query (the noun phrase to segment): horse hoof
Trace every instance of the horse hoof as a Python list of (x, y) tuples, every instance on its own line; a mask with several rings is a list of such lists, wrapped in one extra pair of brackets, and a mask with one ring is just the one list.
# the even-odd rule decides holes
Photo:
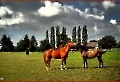
[(62, 68), (61, 70), (63, 70)]
[(66, 67), (65, 69), (67, 69)]

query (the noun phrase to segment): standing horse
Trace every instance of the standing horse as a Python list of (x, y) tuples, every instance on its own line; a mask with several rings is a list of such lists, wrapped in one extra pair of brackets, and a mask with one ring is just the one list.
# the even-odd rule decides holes
[(102, 54), (104, 54), (106, 51), (98, 49), (88, 50), (85, 46), (81, 45), (79, 45), (81, 55), (83, 59), (84, 63), (84, 68), (87, 67), (88, 69), (88, 66), (87, 59), (91, 59), (97, 57), (97, 58), (99, 62), (99, 68), (102, 67), (103, 67)]
[(65, 69), (66, 69), (66, 60), (68, 56), (68, 53), (73, 46), (75, 46), (75, 43), (71, 42), (68, 42), (65, 46), (58, 48), (60, 49), (54, 50), (56, 49), (51, 49), (44, 51), (44, 61), (46, 65), (46, 69), (48, 70), (51, 69), (50, 66), (50, 62), (52, 58), (58, 59), (62, 59), (61, 70), (63, 70), (62, 66), (63, 68), (63, 64)]

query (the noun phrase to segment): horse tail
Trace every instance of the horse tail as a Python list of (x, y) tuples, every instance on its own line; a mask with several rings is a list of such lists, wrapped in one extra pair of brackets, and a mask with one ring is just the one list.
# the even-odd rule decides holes
[(99, 50), (100, 53), (105, 54), (106, 53), (106, 49), (104, 50)]
[(106, 53), (106, 49), (102, 51), (102, 54)]

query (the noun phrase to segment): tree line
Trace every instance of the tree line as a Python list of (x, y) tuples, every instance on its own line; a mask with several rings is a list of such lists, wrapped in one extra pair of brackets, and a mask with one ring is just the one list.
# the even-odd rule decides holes
[[(56, 49), (59, 48), (60, 45), (65, 45), (69, 40), (73, 40), (71, 41), (76, 42), (84, 45), (85, 47), (87, 44), (88, 40), (88, 36), (87, 29), (86, 24), (81, 31), (81, 27), (80, 26), (76, 27), (73, 27), (72, 31), (72, 35), (71, 39), (70, 37), (68, 37), (66, 28), (64, 27), (63, 26), (61, 34), (60, 32), (60, 28), (59, 26), (53, 27), (51, 27), (50, 33), (50, 35), (48, 30), (46, 30), (46, 35), (45, 39), (40, 41), (39, 44), (40, 42), (40, 46), (38, 46), (38, 43), (34, 35), (33, 35), (30, 40), (27, 34), (26, 34), (23, 39), (20, 40), (17, 44), (17, 46), (14, 46), (12, 41), (9, 36), (8, 36), (4, 34), (2, 38), (1, 39), (0, 44), (1, 42), (1, 47), (0, 51), (5, 52), (15, 51), (19, 52), (24, 51), (28, 48), (29, 48), (31, 52), (38, 51), (43, 51), (48, 48), (52, 48)], [(117, 47), (120, 48), (120, 41), (117, 43), (115, 39), (116, 38), (110, 35), (106, 35), (105, 37), (102, 37), (102, 39), (98, 40), (98, 44), (100, 48), (109, 49), (115, 47), (113, 48)], [(96, 40), (92, 40), (90, 41), (94, 41)]]

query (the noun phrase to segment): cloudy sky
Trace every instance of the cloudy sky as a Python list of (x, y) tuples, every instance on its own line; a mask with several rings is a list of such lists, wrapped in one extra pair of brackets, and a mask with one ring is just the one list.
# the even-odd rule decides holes
[(39, 1), (41, 2), (0, 2), (0, 39), (2, 38), (3, 34), (5, 34), (10, 37), (14, 44), (15, 45), (19, 40), (23, 39), (27, 33), (30, 39), (32, 35), (34, 35), (38, 41), (43, 40), (45, 37), (45, 33), (47, 29), (50, 33), (50, 29), (53, 25), (54, 27), (59, 26), (61, 31), (63, 26), (67, 28), (67, 30), (68, 37), (71, 37), (73, 27), (77, 27), (81, 26), (81, 28), (86, 25), (88, 30), (89, 38), (89, 40), (97, 40), (103, 37), (103, 36), (110, 35), (114, 36), (117, 41), (120, 41), (120, 2), (109, 1), (97, 2), (86, 2), (78, 1), (74, 2), (70, 1), (58, 2), (53, 2), (47, 1), (43, 2)]

